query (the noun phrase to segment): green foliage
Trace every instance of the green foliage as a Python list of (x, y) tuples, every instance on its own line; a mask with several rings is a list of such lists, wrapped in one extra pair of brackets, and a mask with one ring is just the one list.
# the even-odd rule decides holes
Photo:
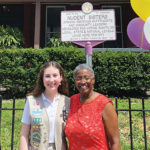
[(63, 46), (68, 47), (72, 46), (76, 47), (73, 43), (68, 41), (69, 42), (62, 42), (60, 36), (56, 34), (56, 35), (48, 39), (48, 42), (46, 43), (46, 47), (58, 47)]
[(96, 79), (96, 83), (95, 85), (96, 89), (101, 90), (99, 91), (104, 91), (105, 94), (116, 96), (133, 96), (135, 97), (140, 95), (144, 95), (147, 90), (150, 89), (150, 68), (148, 67), (150, 64), (150, 57), (149, 59), (150, 54), (148, 53), (142, 53), (140, 57), (136, 56), (140, 53), (134, 52), (118, 52), (106, 51), (104, 52), (95, 52), (93, 56), (93, 68), (95, 72)]
[[(74, 84), (73, 73), (74, 68), (78, 65), (86, 62), (84, 50), (79, 49), (75, 47), (55, 47), (57, 48), (51, 47), (53, 48), (37, 49), (6, 49), (0, 51), (0, 84), (7, 89), (5, 96), (10, 97), (14, 96), (21, 97), (25, 95), (33, 89), (37, 75), (40, 69), (41, 65), (48, 61), (54, 60), (60, 63), (63, 67), (65, 71), (68, 82), (69, 83), (70, 95), (77, 93), (77, 91)], [(93, 67), (95, 74), (96, 79), (95, 86), (95, 90), (106, 95), (111, 96), (118, 96), (122, 97), (124, 96), (137, 97), (146, 96), (146, 91), (150, 90), (150, 53), (142, 53), (138, 58), (139, 53), (133, 52), (116, 52), (110, 51), (100, 52), (94, 51), (92, 58), (93, 63)]]
[[(11, 149), (12, 127), (12, 110), (2, 110), (1, 123), (1, 149), (4, 150), (9, 150)], [(21, 124), (21, 119), (23, 112), (23, 109), (25, 104), (25, 100), (16, 99), (18, 100), (16, 101), (15, 102), (15, 108), (22, 109), (22, 110), (19, 110), (15, 111), (14, 129), (14, 135), (13, 148), (14, 150), (18, 150), (19, 148), (20, 138), (21, 132), (20, 133), (21, 129), (22, 122)], [(12, 100), (3, 100), (2, 104), (2, 108), (6, 108), (11, 109), (13, 108), (13, 104)]]
[(22, 47), (24, 43), (24, 40), (23, 35), (17, 27), (11, 28), (13, 27), (8, 26), (4, 27), (3, 25), (1, 26), (0, 27), (0, 48), (9, 48)]

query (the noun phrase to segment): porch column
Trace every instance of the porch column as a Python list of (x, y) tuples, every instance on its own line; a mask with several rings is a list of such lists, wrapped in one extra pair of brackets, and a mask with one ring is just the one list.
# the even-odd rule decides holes
[(35, 24), (34, 39), (34, 47), (35, 49), (39, 49), (40, 45), (40, 21), (41, 7), (40, 0), (36, 0), (35, 13)]

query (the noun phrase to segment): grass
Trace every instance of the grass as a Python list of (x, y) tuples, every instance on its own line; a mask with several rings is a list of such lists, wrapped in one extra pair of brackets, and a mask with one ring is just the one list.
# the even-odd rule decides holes
[[(134, 150), (145, 150), (144, 138), (144, 134), (143, 117), (143, 112), (141, 111), (132, 111), (131, 115), (132, 119), (132, 130), (133, 146)], [(129, 115), (129, 111), (119, 111), (118, 116), (119, 123), (119, 127), (121, 139), (121, 144), (122, 150), (127, 150), (131, 149), (130, 142), (130, 124)], [(145, 111), (146, 126), (147, 142), (147, 149), (150, 149), (150, 142), (149, 144), (150, 138), (150, 111)], [(131, 109), (135, 110), (139, 109), (142, 109), (142, 100), (140, 99), (131, 99)], [(121, 109), (129, 109), (129, 105), (128, 100), (124, 99), (120, 100), (119, 101), (118, 108)], [(150, 99), (145, 99), (145, 110), (150, 110)]]
[[(131, 115), (132, 119), (132, 128), (133, 134), (132, 132), (134, 150), (145, 150), (144, 143), (144, 137), (143, 118), (143, 112), (141, 111), (132, 111)], [(1, 146), (2, 150), (10, 150), (11, 148), (11, 144), (12, 116), (12, 110), (4, 110), (2, 111), (1, 126)], [(131, 149), (130, 142), (130, 129), (129, 116), (129, 112), (127, 111), (119, 111), (118, 114), (119, 127), (121, 140), (121, 144), (122, 150), (129, 150)], [(14, 145), (13, 149), (16, 150), (20, 149), (19, 148), (19, 144), (21, 127), (21, 119), (23, 111), (21, 110), (16, 110), (15, 113), (15, 119), (14, 130), (15, 128), (14, 135)], [(150, 111), (146, 111), (145, 113), (146, 117), (147, 145), (147, 149), (150, 149), (150, 142), (149, 144), (150, 138)], [(134, 109), (142, 109), (142, 101), (139, 99), (131, 99), (131, 108)], [(119, 99), (118, 102), (118, 109), (128, 109), (129, 107), (128, 101), (125, 99)], [(25, 100), (19, 99), (16, 100), (15, 108), (24, 108), (25, 102)], [(2, 107), (3, 108), (12, 108), (12, 100), (3, 100)], [(145, 102), (145, 108), (146, 110), (150, 109), (150, 99), (146, 99)]]
[[(12, 127), (12, 110), (4, 110), (2, 111), (1, 126), (1, 146), (2, 150), (10, 150), (11, 148), (11, 143)], [(23, 111), (21, 110), (16, 110), (15, 112), (15, 116), (14, 133), (14, 143), (13, 141), (14, 146), (13, 149), (15, 150), (19, 150), (19, 145), (21, 126), (21, 119)], [(12, 100), (3, 100), (2, 107), (3, 108), (13, 108)], [(25, 100), (16, 100), (16, 103), (15, 108), (24, 108), (25, 102)]]

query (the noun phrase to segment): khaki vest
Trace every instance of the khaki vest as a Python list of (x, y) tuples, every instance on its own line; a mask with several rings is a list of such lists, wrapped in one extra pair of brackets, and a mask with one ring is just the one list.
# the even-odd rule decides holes
[[(49, 122), (48, 115), (41, 96), (37, 97), (36, 98), (32, 96), (28, 96), (29, 101), (30, 113), (31, 128), (30, 131), (30, 144), (29, 149), (32, 150), (46, 150), (48, 149), (49, 131)], [(66, 150), (65, 145), (62, 139), (64, 138), (63, 125), (64, 121), (63, 120), (63, 113), (64, 107), (69, 113), (70, 103), (70, 99), (67, 97), (61, 94), (57, 109), (55, 121), (55, 144), (56, 150)]]

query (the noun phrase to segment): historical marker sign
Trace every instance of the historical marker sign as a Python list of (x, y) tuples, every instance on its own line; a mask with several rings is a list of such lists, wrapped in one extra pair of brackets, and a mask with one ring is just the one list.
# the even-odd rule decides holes
[(99, 40), (105, 41), (116, 40), (116, 36), (115, 17), (115, 13), (113, 9), (108, 9), (106, 10), (93, 10), (91, 13), (87, 14), (82, 11), (62, 11), (61, 14), (61, 40), (64, 41), (101, 41)]

